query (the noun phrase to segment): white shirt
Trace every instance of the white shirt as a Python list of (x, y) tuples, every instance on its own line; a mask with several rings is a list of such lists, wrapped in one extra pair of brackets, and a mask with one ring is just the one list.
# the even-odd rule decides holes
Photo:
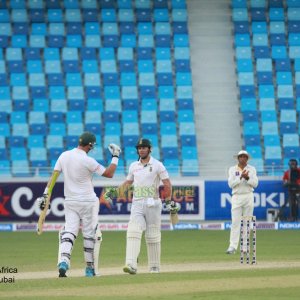
[(63, 152), (59, 157), (55, 165), (54, 170), (64, 173), (64, 190), (65, 200), (86, 201), (96, 201), (96, 196), (92, 182), (93, 173), (97, 173), (101, 176), (104, 172), (105, 168), (101, 165), (93, 158), (88, 156), (86, 152), (78, 148), (73, 149), (68, 151)]
[(149, 161), (146, 165), (142, 164), (140, 160), (132, 163), (129, 168), (129, 172), (127, 178), (127, 180), (133, 181), (134, 192), (133, 195), (133, 200), (138, 200), (142, 199), (149, 198), (159, 199), (159, 189), (160, 181), (169, 178), (168, 172), (165, 167), (161, 162), (157, 160), (152, 157), (151, 156)]
[(231, 189), (232, 187), (232, 194), (243, 194), (252, 193), (254, 189), (258, 186), (258, 180), (256, 172), (256, 170), (253, 166), (249, 165), (248, 165), (243, 169), (249, 171), (249, 180), (245, 180), (244, 178), (240, 179), (241, 174), (243, 170), (236, 165), (230, 168), (229, 171), (228, 184)]

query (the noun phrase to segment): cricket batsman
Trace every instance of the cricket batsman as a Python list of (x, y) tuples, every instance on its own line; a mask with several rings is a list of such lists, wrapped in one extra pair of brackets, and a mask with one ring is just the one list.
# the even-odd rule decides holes
[(113, 188), (108, 189), (104, 196), (108, 200), (118, 196), (125, 190), (132, 186), (133, 188), (133, 198), (130, 217), (127, 232), (126, 255), (126, 262), (123, 271), (132, 275), (137, 273), (137, 262), (140, 251), (142, 234), (145, 230), (145, 238), (147, 246), (148, 260), (148, 264), (150, 273), (160, 273), (161, 243), (161, 219), (162, 203), (159, 197), (159, 189), (160, 181), (162, 181), (164, 188), (165, 198), (167, 209), (173, 213), (177, 213), (180, 205), (171, 200), (172, 188), (168, 173), (165, 167), (162, 163), (151, 156), (151, 142), (147, 139), (141, 138), (136, 145), (137, 153), (139, 157), (137, 161), (132, 163), (129, 168), (129, 172), (125, 182), (117, 189)]
[(65, 223), (64, 227), (59, 233), (59, 242), (58, 265), (59, 277), (67, 277), (66, 273), (70, 266), (71, 255), (74, 244), (79, 232), (80, 224), (82, 224), (82, 229), (84, 252), (84, 256), (86, 264), (85, 274), (88, 278), (95, 276), (98, 268), (98, 260), (102, 235), (98, 224), (99, 202), (98, 197), (96, 196), (92, 182), (92, 177), (94, 173), (107, 178), (112, 178), (117, 167), (121, 150), (119, 146), (111, 143), (108, 148), (112, 155), (111, 164), (106, 168), (100, 164), (93, 158), (87, 155), (96, 145), (96, 139), (95, 135), (89, 132), (84, 132), (79, 138), (78, 147), (64, 152), (59, 157), (54, 167), (54, 170), (44, 191), (43, 196), (37, 199), (41, 210), (45, 208), (47, 198), (51, 194), (57, 179), (62, 171), (64, 178), (64, 197)]

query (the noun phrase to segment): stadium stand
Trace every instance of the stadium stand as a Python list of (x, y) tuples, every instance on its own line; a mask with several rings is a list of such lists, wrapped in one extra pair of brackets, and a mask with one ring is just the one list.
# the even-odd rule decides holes
[(0, 1), (0, 111), (1, 165), (8, 169), (0, 171), (1, 175), (24, 176), (48, 175), (47, 167), (51, 167), (61, 152), (77, 145), (76, 137), (84, 130), (92, 131), (97, 135), (98, 149), (91, 155), (105, 165), (109, 163), (109, 155), (105, 148), (111, 141), (122, 145), (124, 156), (117, 173), (124, 176), (127, 166), (136, 158), (136, 153), (132, 150), (137, 139), (143, 135), (152, 140), (154, 156), (164, 161), (172, 174), (180, 176), (193, 176), (199, 174), (194, 119), (186, 4), (185, 0), (151, 1), (146, 0), (114, 1), (38, 1)]
[(298, 106), (300, 92), (299, 87), (300, 35), (300, 1), (296, 0), (279, 1), (255, 0), (248, 1), (240, 0), (231, 0), (236, 60), (236, 69), (240, 94), (241, 111), (243, 115), (244, 139), (246, 149), (250, 151), (255, 159), (254, 164), (259, 162), (259, 173), (269, 175), (282, 175), (282, 171), (287, 167), (287, 161), (292, 157), (298, 159), (299, 155), (299, 110)]

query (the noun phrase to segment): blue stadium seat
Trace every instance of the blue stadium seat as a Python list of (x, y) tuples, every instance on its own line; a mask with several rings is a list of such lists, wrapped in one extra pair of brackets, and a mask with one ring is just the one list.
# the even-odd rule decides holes
[(135, 136), (139, 136), (140, 133), (139, 126), (138, 122), (126, 122), (128, 123), (123, 123), (123, 128), (122, 130), (124, 138), (126, 136), (130, 136), (134, 135)]
[(27, 147), (28, 149), (35, 148), (43, 148), (44, 146), (44, 136), (42, 135), (29, 135), (27, 139)]
[(15, 161), (15, 160), (12, 161), (12, 165), (11, 170), (12, 176), (17, 177), (27, 177), (32, 176), (32, 175), (29, 169), (29, 164), (27, 159), (23, 160), (19, 160)]
[(277, 114), (275, 110), (264, 110), (262, 111), (261, 112), (261, 121), (264, 122), (277, 122)]
[(290, 134), (283, 134), (283, 144), (282, 142), (283, 147), (294, 147), (294, 146), (298, 147), (299, 145), (299, 138), (298, 134), (294, 133)]
[(63, 136), (59, 135), (51, 135), (51, 134), (46, 137), (46, 147), (47, 149), (56, 148), (63, 148)]
[(122, 21), (121, 23), (120, 21), (119, 29), (121, 34), (131, 34), (135, 33), (135, 24), (132, 22), (126, 22)]
[(258, 121), (259, 120), (258, 115), (258, 111), (243, 111), (243, 114), (242, 112), (244, 122), (254, 121)]
[(135, 160), (137, 157), (137, 152), (135, 148), (131, 145), (126, 147), (124, 147), (124, 156), (125, 160)]
[(255, 98), (241, 98), (240, 104), (241, 112), (250, 111), (256, 111), (257, 109), (257, 102)]
[(141, 111), (141, 123), (143, 124), (147, 123), (145, 124), (153, 123), (157, 124), (157, 115), (156, 111)]
[(275, 99), (273, 98), (261, 98), (259, 102), (259, 107), (260, 111), (267, 111), (274, 110), (275, 112)]
[(246, 147), (246, 151), (248, 152), (251, 157), (252, 158), (259, 159), (263, 157), (262, 154), (262, 149), (260, 145), (257, 145), (253, 146), (248, 146)]
[(185, 176), (199, 176), (199, 165), (198, 160), (194, 159), (185, 159), (187, 160), (182, 160), (182, 175)]
[(258, 122), (244, 122), (243, 130), (243, 134), (244, 136), (251, 135), (256, 135), (260, 134), (259, 126)]
[(248, 136), (244, 136), (245, 147), (250, 146), (257, 146), (261, 144), (261, 139), (260, 135), (246, 135)]
[(160, 119), (160, 121), (163, 122), (174, 122), (176, 121), (175, 112), (173, 111), (162, 111), (159, 113)]
[(161, 121), (160, 126), (160, 131), (162, 135), (175, 135), (177, 134), (176, 123), (174, 122), (165, 122)]
[(11, 147), (10, 150), (10, 160), (12, 161), (23, 160), (27, 160), (27, 152), (25, 148), (17, 147)]
[(262, 138), (264, 138), (264, 146), (280, 146), (280, 139), (279, 135), (266, 135)]
[(158, 128), (157, 123), (142, 123), (141, 126), (142, 132), (142, 136), (146, 135), (147, 134), (157, 134), (158, 130)]
[(1, 148), (0, 149), (0, 159), (1, 161), (6, 160), (8, 160), (8, 156), (7, 149)]
[(276, 135), (280, 134), (278, 132), (278, 126), (277, 122), (262, 122), (262, 133), (263, 137), (265, 135)]
[(106, 111), (117, 112), (121, 112), (121, 100), (119, 99), (106, 99), (105, 102), (105, 109)]
[(11, 176), (10, 163), (7, 159), (3, 160), (0, 160), (0, 177), (2, 176), (6, 176), (4, 177), (9, 178)]
[(197, 147), (195, 146), (182, 146), (181, 149), (181, 156), (183, 160), (188, 159), (196, 159), (198, 158)]
[(287, 147), (283, 147), (283, 154), (285, 158), (292, 158), (299, 157), (300, 153), (300, 147), (298, 146), (289, 146)]
[(162, 155), (163, 159), (175, 159), (179, 157), (179, 152), (177, 147), (168, 147), (164, 148), (163, 146), (162, 151)]
[(161, 137), (161, 146), (162, 148), (171, 147), (175, 147), (179, 148), (178, 147), (177, 135), (171, 134), (166, 135), (162, 134)]
[(279, 124), (280, 130), (280, 134), (282, 135), (288, 133), (296, 133), (297, 131), (297, 127), (295, 122), (284, 122)]
[(176, 8), (185, 9), (186, 7), (186, 0), (171, 0), (171, 6), (172, 8)]
[(65, 136), (65, 140), (66, 146), (67, 149), (71, 149), (77, 147), (78, 145), (78, 136)]
[(282, 159), (281, 148), (280, 146), (266, 146), (265, 149), (265, 159)]
[(63, 123), (51, 123), (49, 127), (49, 134), (52, 135), (56, 135), (65, 136), (66, 134), (66, 125)]
[(120, 142), (121, 138), (120, 140), (120, 135), (104, 135), (104, 148), (107, 148), (109, 144), (114, 143), (118, 145), (122, 144)]
[(181, 122), (179, 125), (179, 134), (180, 136), (187, 135), (195, 135), (195, 124), (191, 122)]

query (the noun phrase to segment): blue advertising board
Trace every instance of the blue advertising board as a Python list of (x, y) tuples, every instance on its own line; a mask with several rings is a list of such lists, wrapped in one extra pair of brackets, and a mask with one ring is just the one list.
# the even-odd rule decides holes
[[(228, 185), (227, 181), (205, 181), (205, 220), (231, 220), (231, 190)], [(282, 186), (282, 181), (278, 180), (272, 181), (267, 181), (261, 180), (258, 186), (254, 192), (254, 214), (257, 218), (262, 220), (266, 219), (267, 208), (279, 208), (285, 203), (286, 197), (286, 189)]]

